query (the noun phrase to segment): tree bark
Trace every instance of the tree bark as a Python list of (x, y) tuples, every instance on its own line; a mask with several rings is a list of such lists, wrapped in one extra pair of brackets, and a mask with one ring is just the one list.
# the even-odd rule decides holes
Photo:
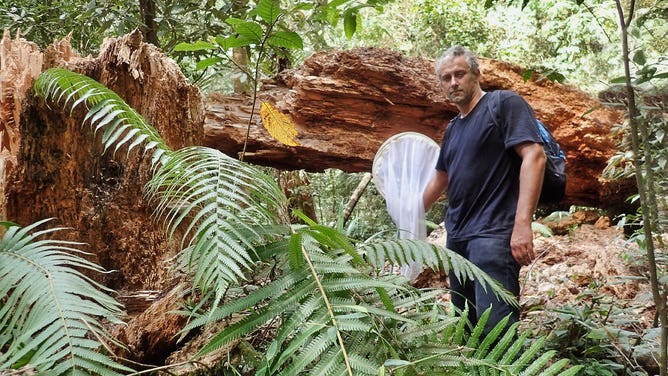
[(139, 0), (139, 4), (141, 17), (144, 25), (141, 29), (144, 36), (146, 42), (150, 43), (156, 46), (160, 46), (158, 37), (157, 33), (158, 29), (158, 25), (155, 19), (156, 13), (156, 9), (154, 0)]
[(62, 235), (67, 239), (86, 243), (93, 260), (113, 273), (93, 276), (112, 289), (160, 290), (170, 278), (163, 261), (178, 250), (178, 244), (168, 239), (160, 225), (151, 220), (153, 205), (144, 199), (142, 190), (151, 175), (150, 165), (142, 154), (103, 153), (102, 144), (84, 123), (82, 110), (72, 114), (56, 111), (41, 99), (31, 96), (31, 88), (34, 78), (46, 68), (60, 66), (90, 76), (113, 90), (157, 129), (167, 144), (175, 149), (202, 143), (204, 102), (198, 89), (188, 84), (177, 65), (151, 45), (143, 43), (139, 31), (124, 37), (107, 41), (97, 58), (82, 58), (73, 52), (68, 42), (56, 42), (43, 53), (34, 45), (24, 40), (11, 40), (7, 33), (2, 41), (2, 120), (0, 130), (2, 137), (2, 182), (1, 187), (4, 217), (25, 226), (45, 218), (57, 218), (57, 224), (73, 229)]

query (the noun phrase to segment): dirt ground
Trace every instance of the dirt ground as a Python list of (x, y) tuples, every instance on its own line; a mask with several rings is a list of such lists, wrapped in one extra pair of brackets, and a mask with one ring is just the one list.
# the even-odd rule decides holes
[[(624, 329), (640, 334), (650, 327), (655, 313), (648, 283), (642, 277), (647, 275), (643, 255), (635, 244), (626, 239), (622, 230), (610, 224), (610, 219), (589, 213), (565, 214), (563, 218), (547, 218), (541, 221), (559, 235), (545, 236), (535, 233), (534, 247), (538, 256), (534, 263), (522, 268), (520, 277), (522, 325), (536, 331), (549, 330), (559, 315), (557, 311), (572, 306), (582, 311), (582, 306), (601, 311), (610, 309), (610, 322), (615, 312), (617, 322), (624, 321)], [(424, 271), (415, 282), (415, 286), (447, 286), (447, 278)], [(428, 240), (437, 244), (444, 244), (445, 230), (437, 229), (430, 236)], [(598, 312), (595, 320), (604, 320)]]

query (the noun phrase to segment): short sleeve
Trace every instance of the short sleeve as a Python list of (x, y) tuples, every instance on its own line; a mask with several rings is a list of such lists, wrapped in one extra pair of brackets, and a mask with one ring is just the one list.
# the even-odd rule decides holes
[(520, 96), (513, 92), (506, 91), (502, 94), (500, 103), (501, 121), (503, 128), (505, 146), (509, 149), (525, 142), (543, 143), (536, 125), (536, 119), (533, 110), (527, 102)]

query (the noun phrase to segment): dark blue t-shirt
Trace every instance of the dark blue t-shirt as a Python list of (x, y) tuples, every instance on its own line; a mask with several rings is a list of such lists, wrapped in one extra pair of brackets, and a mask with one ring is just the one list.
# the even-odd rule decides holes
[(492, 120), (488, 104), (492, 96), (488, 93), (482, 97), (473, 110), (464, 119), (459, 116), (452, 120), (445, 132), (436, 168), (446, 172), (448, 176), (447, 196), (448, 204), (445, 215), (445, 224), (449, 238), (456, 240), (465, 240), (475, 237), (486, 237), (509, 238), (512, 232), (519, 193), (519, 177), (521, 160), (513, 148), (523, 142), (541, 142), (535, 121), (535, 115), (526, 101), (516, 93), (503, 91), (501, 97), (498, 112), (499, 126)]

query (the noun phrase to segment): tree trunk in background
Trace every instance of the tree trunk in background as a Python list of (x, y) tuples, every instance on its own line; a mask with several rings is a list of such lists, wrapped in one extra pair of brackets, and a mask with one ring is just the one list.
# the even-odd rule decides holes
[(361, 181), (351, 195), (346, 206), (344, 210), (343, 217), (343, 224), (347, 223), (348, 220), (359, 200), (372, 178), (372, 173), (365, 173), (362, 177)]
[[(253, 87), (251, 83), (252, 75), (248, 75), (249, 71), (249, 57), (247, 47), (235, 47), (233, 50), (233, 62), (235, 65), (233, 84), (233, 92), (240, 95), (245, 94), (249, 94)], [(246, 9), (247, 0), (232, 0), (231, 5), (231, 13), (235, 16)]]
[(243, 95), (244, 94), (249, 95), (251, 78), (249, 78), (247, 74), (248, 70), (248, 54), (246, 48), (242, 47), (233, 48), (233, 60), (236, 67), (235, 70), (235, 75), (233, 81), (233, 89), (235, 94)]
[(139, 3), (141, 18), (145, 26), (141, 28), (143, 34), (146, 42), (150, 43), (156, 46), (160, 46), (157, 33), (158, 25), (155, 20), (155, 16), (156, 12), (155, 3), (153, 0), (139, 0)]

